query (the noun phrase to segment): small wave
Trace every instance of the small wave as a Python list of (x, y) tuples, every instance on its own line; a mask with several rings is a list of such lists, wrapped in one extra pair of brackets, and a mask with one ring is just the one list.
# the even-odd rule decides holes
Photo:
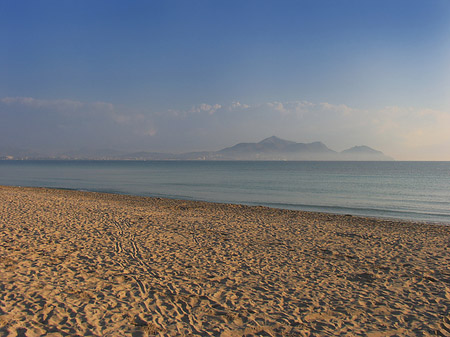
[(258, 205), (277, 208), (286, 209), (322, 212), (340, 214), (347, 214), (363, 216), (372, 216), (381, 218), (406, 219), (416, 221), (424, 221), (436, 223), (450, 224), (450, 213), (427, 212), (395, 210), (376, 208), (349, 207), (341, 206), (317, 205), (298, 204), (288, 203), (260, 202), (248, 202), (249, 205)]

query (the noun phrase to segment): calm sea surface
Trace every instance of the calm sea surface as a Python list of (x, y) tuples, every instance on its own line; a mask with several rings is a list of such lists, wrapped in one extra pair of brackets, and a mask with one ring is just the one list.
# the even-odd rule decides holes
[(179, 161), (0, 161), (0, 185), (34, 186), (70, 189), (183, 199), (270, 206), (283, 208), (415, 220), (450, 224), (450, 162), (253, 162)]

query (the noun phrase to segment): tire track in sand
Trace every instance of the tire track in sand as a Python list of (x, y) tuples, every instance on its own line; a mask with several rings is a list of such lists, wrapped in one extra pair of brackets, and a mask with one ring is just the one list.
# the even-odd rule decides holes
[(115, 252), (119, 254), (123, 252), (123, 250), (121, 240), (123, 237), (123, 228), (120, 222), (114, 221), (113, 222), (114, 226), (116, 227), (117, 235), (114, 235), (114, 240), (113, 240)]
[[(142, 256), (140, 247), (136, 240), (136, 235), (130, 232), (132, 228), (128, 220), (121, 221), (113, 221), (113, 225), (115, 226), (117, 235), (114, 235), (114, 250), (116, 254), (120, 256), (127, 255), (133, 259), (137, 264), (144, 268), (145, 273), (155, 277), (159, 277), (152, 272), (152, 269), (149, 264), (145, 262)], [(146, 296), (148, 294), (148, 290), (146, 284), (137, 277), (139, 276), (131, 276), (136, 283), (142, 296)], [(127, 251), (123, 246), (122, 242), (123, 240), (125, 244), (127, 240), (132, 250)]]

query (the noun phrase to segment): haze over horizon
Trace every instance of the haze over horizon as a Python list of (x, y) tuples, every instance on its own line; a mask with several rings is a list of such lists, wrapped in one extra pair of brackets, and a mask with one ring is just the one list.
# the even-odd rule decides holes
[(346, 1), (255, 1), (99, 1), (38, 1), (4, 0), (0, 5), (0, 145), (53, 153), (86, 148), (179, 153), (193, 151), (213, 151), (242, 142), (256, 142), (273, 135), (300, 143), (320, 141), (339, 151), (357, 145), (367, 145), (399, 160), (450, 160), (450, 2), (442, 0), (420, 1)]

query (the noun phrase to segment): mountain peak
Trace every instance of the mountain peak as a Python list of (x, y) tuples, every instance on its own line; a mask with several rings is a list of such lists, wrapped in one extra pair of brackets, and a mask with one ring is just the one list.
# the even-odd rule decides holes
[(342, 151), (344, 153), (365, 153), (378, 154), (382, 154), (382, 152), (376, 150), (364, 145), (360, 145), (362, 146), (355, 146), (349, 149)]
[(259, 142), (258, 144), (264, 145), (267, 144), (273, 144), (286, 145), (292, 144), (296, 143), (291, 141), (285, 140), (275, 136), (271, 136), (271, 137), (266, 138)]

